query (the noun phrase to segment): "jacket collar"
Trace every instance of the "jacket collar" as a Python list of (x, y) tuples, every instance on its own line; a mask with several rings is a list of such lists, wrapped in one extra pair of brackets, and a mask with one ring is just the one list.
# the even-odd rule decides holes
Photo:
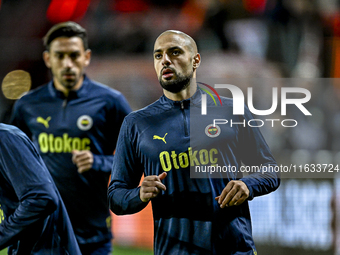
[(163, 94), (160, 99), (160, 103), (164, 104), (162, 105), (167, 105), (172, 108), (177, 107), (187, 107), (190, 105), (200, 105), (201, 103), (202, 90), (197, 87), (197, 89), (193, 96), (187, 99), (179, 101), (174, 101), (168, 98)]

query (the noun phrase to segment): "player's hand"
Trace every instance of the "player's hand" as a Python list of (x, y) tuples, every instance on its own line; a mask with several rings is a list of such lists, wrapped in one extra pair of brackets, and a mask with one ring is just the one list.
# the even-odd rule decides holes
[(77, 165), (79, 174), (80, 173), (83, 173), (91, 169), (93, 165), (93, 153), (87, 150), (81, 151), (75, 150), (73, 151), (72, 152), (72, 162)]
[(140, 192), (140, 197), (141, 201), (146, 202), (155, 197), (161, 192), (161, 190), (165, 191), (166, 190), (166, 186), (161, 182), (167, 175), (167, 174), (168, 173), (164, 172), (163, 173), (157, 176), (156, 175), (150, 176), (146, 176), (143, 181), (141, 185)]
[(235, 181), (230, 181), (219, 196), (214, 199), (218, 201), (218, 204), (219, 202), (221, 208), (238, 205), (242, 204), (249, 196), (249, 190), (246, 184), (242, 181), (238, 181), (234, 180)]

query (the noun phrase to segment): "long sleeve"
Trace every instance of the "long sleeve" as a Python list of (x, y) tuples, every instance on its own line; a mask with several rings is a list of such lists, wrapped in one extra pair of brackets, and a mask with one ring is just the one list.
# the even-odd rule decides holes
[[(9, 133), (1, 136), (0, 149), (0, 172), (4, 187), (1, 188), (6, 189), (3, 199), (17, 199), (18, 205), (12, 214), (5, 216), (5, 220), (0, 223), (0, 250), (15, 242), (23, 232), (45, 218), (56, 210), (58, 203), (58, 198), (54, 186), (48, 176), (49, 176), (46, 168), (33, 145), (25, 135), (21, 131), (15, 134)], [(6, 194), (10, 196), (12, 195), (17, 197), (6, 197)]]
[(121, 128), (120, 134), (118, 139), (116, 152), (114, 158), (111, 176), (111, 180), (108, 191), (109, 207), (117, 215), (136, 213), (146, 207), (147, 203), (142, 202), (139, 197), (139, 189), (138, 185), (143, 173), (143, 168), (138, 162), (133, 144), (134, 143), (130, 137), (128, 130), (128, 126), (125, 119)]
[[(125, 97), (121, 93), (120, 96), (115, 99), (112, 105), (108, 111), (110, 116), (107, 127), (111, 127), (108, 131), (112, 136), (113, 150), (115, 149), (115, 145), (117, 141), (118, 132), (123, 122), (125, 117), (132, 111)], [(93, 157), (94, 160), (92, 168), (97, 171), (101, 171), (103, 172), (110, 173), (112, 169), (112, 165), (114, 156), (113, 157), (114, 150), (111, 155), (102, 155), (94, 154)], [(98, 150), (100, 150), (100, 146), (98, 146)], [(117, 130), (114, 133), (113, 130)]]
[(15, 126), (19, 128), (22, 131), (30, 138), (31, 138), (32, 134), (30, 130), (27, 126), (24, 119), (25, 114), (21, 113), (22, 102), (19, 100), (17, 101), (16, 101), (13, 107), (12, 114), (10, 119), (10, 123)]
[(93, 164), (92, 168), (95, 170), (110, 173), (112, 169), (112, 165), (114, 156), (112, 155), (95, 155), (94, 153), (93, 158)]
[[(278, 166), (274, 158), (271, 153), (269, 148), (265, 140), (258, 127), (250, 127), (248, 124), (244, 129), (242, 129), (240, 141), (240, 152), (243, 163), (248, 166), (262, 166), (262, 169), (255, 173), (250, 174), (241, 179), (247, 185), (250, 192), (248, 200), (250, 200), (257, 196), (265, 195), (275, 190), (279, 187), (280, 183), (280, 173), (273, 171), (262, 171), (263, 167), (269, 166)], [(245, 107), (245, 121), (247, 124), (249, 120), (253, 118), (248, 108)]]

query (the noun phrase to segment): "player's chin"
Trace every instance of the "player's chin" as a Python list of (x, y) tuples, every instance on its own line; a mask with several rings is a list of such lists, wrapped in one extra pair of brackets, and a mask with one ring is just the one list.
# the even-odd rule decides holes
[(63, 84), (65, 88), (70, 89), (74, 88), (76, 84), (75, 80), (74, 79), (70, 80), (72, 79), (66, 79), (68, 80), (64, 80)]

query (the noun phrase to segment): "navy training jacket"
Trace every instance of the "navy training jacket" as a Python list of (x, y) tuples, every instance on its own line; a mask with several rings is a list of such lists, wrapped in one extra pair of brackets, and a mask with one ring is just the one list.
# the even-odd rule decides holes
[(37, 150), (27, 136), (16, 127), (4, 124), (0, 124), (0, 250), (10, 246), (8, 250), (9, 254), (64, 255), (81, 255), (65, 206), (58, 191), (50, 175)]
[[(81, 244), (104, 242), (113, 238), (108, 224), (110, 215), (107, 203), (107, 187), (112, 166), (113, 156), (118, 136), (119, 130), (124, 118), (131, 110), (129, 105), (122, 93), (107, 86), (94, 81), (85, 76), (80, 90), (70, 92), (67, 98), (59, 91), (55, 89), (52, 80), (46, 85), (39, 87), (25, 95), (15, 103), (12, 116), (12, 123), (26, 133), (32, 140), (34, 144), (38, 149), (48, 169), (52, 176), (65, 204), (78, 241)], [(72, 150), (90, 150), (93, 154), (94, 160), (92, 169), (79, 175), (76, 165), (72, 161)]]
[[(133, 112), (126, 117), (120, 131), (113, 166), (108, 195), (111, 210), (118, 215), (135, 213), (143, 209), (148, 204), (142, 202), (139, 197), (139, 183), (142, 176), (159, 175), (166, 170), (167, 176), (162, 182), (168, 188), (152, 200), (152, 204), (154, 220), (154, 251), (155, 255), (170, 254), (219, 254), (248, 255), (257, 253), (252, 237), (251, 220), (247, 201), (240, 205), (221, 209), (215, 199), (222, 191), (230, 180), (242, 180), (247, 186), (250, 192), (248, 200), (252, 200), (256, 196), (267, 194), (277, 189), (280, 183), (279, 174), (272, 171), (258, 171), (243, 177), (240, 171), (242, 164), (259, 167), (258, 168), (277, 165), (259, 129), (246, 124), (253, 117), (246, 106), (244, 115), (232, 115), (232, 99), (222, 98), (223, 107), (215, 105), (212, 99), (208, 98), (208, 115), (201, 116), (201, 96), (204, 91), (198, 90), (191, 99), (180, 101), (172, 101), (163, 95), (159, 100), (143, 109)], [(238, 170), (211, 174), (204, 171), (206, 166), (228, 166)], [(229, 120), (228, 125), (219, 125), (219, 129), (213, 129), (212, 124), (213, 119), (224, 119)]]

